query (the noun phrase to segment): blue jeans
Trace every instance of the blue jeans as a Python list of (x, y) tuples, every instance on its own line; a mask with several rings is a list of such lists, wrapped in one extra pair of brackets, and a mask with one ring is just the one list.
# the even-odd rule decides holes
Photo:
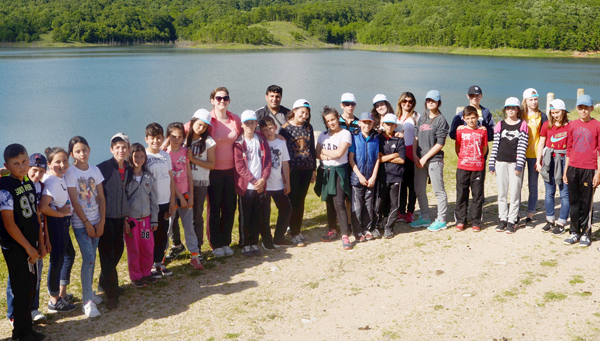
[[(550, 165), (550, 170), (549, 174), (550, 178), (550, 182), (544, 182), (546, 191), (545, 198), (545, 208), (547, 221), (552, 222), (555, 218), (555, 200), (556, 186), (554, 178), (554, 159), (552, 159)], [(566, 225), (570, 210), (569, 195), (568, 185), (562, 183), (559, 188), (561, 203), (560, 216), (557, 222), (562, 225)], [(561, 156), (561, 161), (563, 169), (565, 164), (565, 157)]]
[(47, 285), (50, 296), (58, 296), (60, 293), (60, 286), (66, 286), (70, 284), (70, 279), (71, 269), (73, 265), (75, 256), (75, 252), (69, 232), (70, 221), (70, 217), (62, 217), (60, 218), (47, 216), (49, 236), (52, 247), (50, 254), (50, 261), (47, 280)]
[(82, 300), (84, 304), (92, 300), (93, 296), (92, 287), (96, 256), (96, 252), (98, 247), (99, 238), (92, 238), (88, 236), (85, 228), (74, 228), (74, 234), (79, 245), (82, 258), (81, 278), (82, 294)]
[[(10, 278), (7, 278), (7, 286), (6, 290), (7, 300), (7, 315), (6, 315), (8, 319), (14, 318), (13, 313), (13, 303), (14, 297), (11, 286), (10, 282)], [(40, 287), (41, 275), (43, 271), (43, 259), (39, 259), (37, 263), (38, 271), (36, 294), (33, 303), (32, 310), (39, 310), (39, 291)]]
[(535, 213), (535, 210), (538, 198), (538, 184), (539, 172), (535, 171), (536, 158), (526, 158), (527, 170), (529, 195), (527, 213)]

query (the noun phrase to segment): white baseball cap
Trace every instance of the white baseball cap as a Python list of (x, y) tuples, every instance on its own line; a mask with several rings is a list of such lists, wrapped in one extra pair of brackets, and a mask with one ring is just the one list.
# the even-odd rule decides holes
[(506, 99), (504, 107), (506, 107), (513, 106), (520, 107), (521, 104), (518, 98), (514, 97), (510, 97)]
[(564, 110), (568, 112), (566, 109), (565, 102), (559, 99), (555, 99), (550, 102), (550, 109), (557, 110)]
[(373, 104), (374, 104), (381, 101), (388, 101), (387, 97), (383, 94), (377, 94), (373, 99)]
[(111, 142), (112, 144), (114, 139), (119, 138), (128, 144), (130, 144), (130, 142), (129, 137), (125, 134), (121, 132), (120, 132), (116, 134), (111, 138)]
[(527, 88), (523, 93), (523, 99), (525, 99), (537, 97), (539, 96), (537, 90), (533, 88)]
[(396, 116), (396, 115), (389, 113), (383, 116), (382, 123), (389, 123), (398, 124), (398, 120)]
[(210, 122), (211, 120), (210, 112), (208, 110), (204, 109), (199, 109), (194, 113), (193, 118), (194, 118), (198, 119), (207, 124), (212, 126)]
[(310, 103), (305, 99), (299, 99), (294, 102), (292, 110), (300, 107), (305, 107), (310, 108)]
[(256, 113), (252, 110), (245, 110), (241, 115), (241, 122), (243, 123), (250, 120), (255, 120), (256, 122), (257, 118)]
[(349, 93), (343, 93), (341, 97), (341, 102), (351, 102), (356, 103), (356, 99), (354, 95), (355, 94)]

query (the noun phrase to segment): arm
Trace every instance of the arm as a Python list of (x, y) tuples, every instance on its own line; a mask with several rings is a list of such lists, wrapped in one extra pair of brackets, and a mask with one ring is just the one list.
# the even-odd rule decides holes
[(371, 176), (368, 180), (367, 187), (368, 187), (372, 188), (375, 185), (378, 173), (380, 162), (378, 157), (373, 170), (373, 174)]
[[(82, 207), (79, 203), (79, 198), (76, 187), (68, 187), (67, 190), (73, 208), (75, 213), (83, 223), (87, 233), (89, 237), (97, 237), (95, 227), (91, 223), (83, 211)], [(101, 191), (103, 199), (104, 197), (102, 191), (98, 190), (97, 200), (100, 195)], [(101, 210), (102, 218), (105, 210)]]
[(381, 152), (380, 155), (380, 162), (384, 163), (387, 162), (391, 162), (395, 159), (399, 157), (399, 155), (398, 153), (394, 153), (386, 155), (383, 155)]
[(518, 142), (516, 162), (515, 169), (515, 174), (520, 175), (523, 171), (525, 166), (526, 158), (526, 151), (528, 146), (529, 138), (528, 128), (527, 123), (523, 121), (522, 128), (519, 133), (519, 138)]
[(48, 195), (44, 194), (41, 198), (39, 205), (39, 211), (45, 215), (53, 217), (58, 217), (58, 218), (67, 216), (70, 212), (70, 205), (65, 205), (61, 208), (59, 210), (55, 210), (50, 207), (50, 203), (52, 199), (52, 197)]
[(239, 143), (234, 143), (234, 164), (236, 172), (240, 177), (254, 185), (257, 181), (249, 170), (247, 166), (246, 161), (243, 156), (243, 146)]
[(96, 231), (96, 235), (98, 238), (102, 236), (104, 229), (106, 213), (106, 202), (103, 189), (103, 185), (101, 183), (97, 185), (97, 189), (98, 193), (96, 199), (99, 205), (100, 220), (99, 221), (94, 227)]
[(193, 179), (190, 161), (186, 163), (188, 178), (188, 195), (187, 204), (188, 208), (192, 208), (193, 207), (194, 197), (193, 198), (194, 189), (193, 191), (194, 186)]
[(270, 149), (265, 139), (260, 143), (264, 151), (264, 161), (261, 177), (256, 183), (259, 193), (263, 193), (265, 189), (266, 182), (270, 176), (272, 165)]
[[(458, 139), (454, 139), (456, 140), (455, 145), (455, 152), (458, 157), (460, 152), (461, 138), (460, 140), (461, 134), (460, 136), (459, 134)], [(485, 153), (484, 154), (485, 156)]]
[(542, 165), (542, 159), (543, 155), (542, 155), (544, 147), (545, 146), (547, 137), (545, 136), (540, 136), (540, 138), (538, 144), (537, 151), (536, 155), (537, 155), (536, 165), (536, 169), (538, 172), (541, 171)]
[(174, 178), (172, 169), (168, 171), (170, 179), (170, 189), (171, 195), (169, 207), (169, 216), (173, 215), (175, 213), (176, 205), (176, 187), (174, 182)]
[(14, 211), (6, 209), (0, 212), (5, 228), (11, 237), (20, 245), (25, 249), (29, 257), (31, 258), (29, 262), (31, 263), (35, 263), (39, 257), (38, 250), (30, 244), (28, 240), (24, 236), (19, 228), (16, 224), (14, 218)]
[(494, 128), (496, 123), (495, 123), (492, 115), (488, 109), (483, 109), (482, 111), (483, 121), (483, 125), (486, 129), (487, 130), (488, 142), (493, 142), (494, 138)]
[(321, 150), (321, 156), (326, 156), (328, 160), (340, 158), (347, 152), (349, 147), (350, 147), (350, 144), (346, 142), (342, 142), (339, 148), (335, 150)]
[(151, 211), (151, 216), (150, 218), (151, 230), (155, 232), (158, 226), (158, 215), (159, 209), (156, 196), (154, 189), (155, 186), (154, 181), (155, 181), (151, 175), (150, 177), (152, 180), (149, 187), (150, 188), (148, 192)]
[(451, 123), (451, 127), (449, 133), (450, 138), (454, 140), (456, 140), (456, 132), (458, 127), (465, 124), (462, 118), (462, 112), (460, 113), (455, 115)]
[(174, 180), (174, 176), (172, 171), (170, 171), (171, 177), (171, 184), (175, 193), (175, 197), (179, 199), (181, 207), (184, 208), (188, 208), (188, 204), (187, 201), (183, 195), (183, 193), (181, 193), (175, 184)]
[(420, 159), (417, 154), (418, 146), (418, 139), (416, 135), (413, 142), (413, 159), (416, 167), (420, 169), (424, 168), (421, 162)]
[(284, 195), (288, 195), (291, 190), (290, 181), (290, 175), (289, 162), (284, 160), (282, 168), (282, 173), (284, 184)]
[(593, 187), (595, 188), (599, 186), (600, 184), (600, 154), (597, 153), (597, 163), (598, 169), (597, 167), (596, 173), (593, 178)]
[(358, 168), (358, 167), (355, 161), (355, 154), (351, 152), (349, 154), (349, 162), (352, 169), (355, 174), (358, 178), (361, 185), (367, 186), (368, 185), (368, 181), (362, 174)]
[(570, 157), (566, 156), (565, 161), (565, 163), (563, 175), (563, 182), (568, 185), (567, 170), (568, 172), (569, 164), (569, 158)]
[(191, 162), (201, 167), (206, 169), (213, 170), (215, 166), (216, 154), (215, 155), (216, 145), (213, 145), (213, 146), (207, 149), (207, 160), (205, 161), (196, 158), (192, 155), (191, 150), (188, 150), (188, 157), (190, 161)]

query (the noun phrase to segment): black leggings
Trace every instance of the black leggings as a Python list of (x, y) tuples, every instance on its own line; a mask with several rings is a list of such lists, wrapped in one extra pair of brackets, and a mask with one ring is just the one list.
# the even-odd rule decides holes
[(290, 173), (290, 185), (291, 189), (288, 195), (292, 206), (290, 222), (289, 224), (292, 236), (297, 236), (300, 232), (302, 224), (304, 211), (305, 200), (310, 184), (313, 172), (312, 168), (304, 170), (302, 169), (296, 170), (292, 169)]
[[(399, 214), (404, 214), (408, 212), (414, 213), (416, 201), (416, 193), (414, 187), (414, 170), (415, 164), (407, 157), (404, 166), (403, 180), (400, 184)], [(408, 204), (407, 201), (407, 195), (408, 197)]]
[(341, 186), (341, 181), (340, 177), (336, 174), (336, 196), (328, 196), (326, 201), (328, 222), (329, 230), (337, 230), (336, 225), (336, 216), (342, 235), (350, 235), (350, 228), (348, 222), (348, 216), (346, 206), (346, 201), (348, 197), (344, 191)]

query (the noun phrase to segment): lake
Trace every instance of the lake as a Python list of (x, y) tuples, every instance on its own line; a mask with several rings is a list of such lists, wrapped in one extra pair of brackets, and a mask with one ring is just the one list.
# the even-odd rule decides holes
[(97, 163), (109, 157), (109, 139), (117, 132), (127, 133), (133, 142), (143, 142), (145, 125), (155, 121), (165, 126), (174, 121), (187, 121), (198, 108), (210, 108), (209, 94), (216, 87), (225, 86), (231, 91), (230, 111), (239, 114), (246, 109), (256, 109), (265, 105), (264, 92), (270, 84), (283, 86), (283, 105), (290, 107), (296, 99), (305, 98), (311, 103), (313, 111), (312, 123), (316, 130), (324, 128), (320, 113), (325, 105), (339, 107), (340, 95), (345, 92), (355, 93), (358, 102), (356, 114), (372, 109), (371, 99), (378, 93), (386, 94), (393, 107), (402, 91), (412, 91), (417, 98), (418, 112), (423, 112), (423, 100), (427, 90), (438, 89), (442, 96), (442, 111), (450, 122), (457, 106), (467, 105), (466, 92), (470, 85), (479, 85), (483, 91), (482, 105), (494, 110), (501, 108), (506, 98), (512, 96), (521, 98), (524, 89), (534, 87), (541, 93), (540, 106), (546, 107), (546, 93), (553, 92), (566, 102), (568, 108), (574, 108), (577, 88), (583, 88), (593, 97), (600, 100), (600, 63), (594, 59), (485, 57), (436, 54), (379, 52), (345, 50), (314, 50), (222, 51), (194, 49), (180, 49), (162, 46), (115, 47), (44, 49), (0, 48), (0, 116), (2, 120), (0, 148), (14, 142), (24, 144), (30, 153), (39, 152), (50, 146), (67, 146), (68, 140), (75, 135), (86, 136), (92, 148), (91, 161)]

